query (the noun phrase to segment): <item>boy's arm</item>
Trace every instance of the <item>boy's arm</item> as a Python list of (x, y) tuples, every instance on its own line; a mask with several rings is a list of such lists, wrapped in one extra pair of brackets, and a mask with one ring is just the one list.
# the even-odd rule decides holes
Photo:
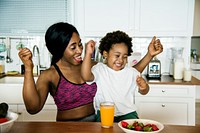
[(149, 91), (149, 87), (148, 83), (144, 80), (145, 79), (139, 76), (138, 75), (136, 81), (139, 88), (138, 92), (143, 95), (146, 95)]
[(163, 47), (162, 44), (161, 44), (159, 39), (155, 39), (157, 38), (154, 36), (151, 41), (148, 47), (148, 51), (146, 55), (134, 66), (133, 67), (137, 69), (141, 74), (145, 68), (149, 63), (154, 56), (157, 55), (163, 51)]
[(95, 48), (95, 42), (91, 40), (91, 41), (88, 42), (86, 46), (86, 52), (82, 63), (81, 70), (81, 75), (84, 81), (85, 80), (87, 82), (92, 81), (94, 80), (94, 76), (91, 70), (92, 66), (93, 66), (92, 63), (91, 57), (93, 52)]

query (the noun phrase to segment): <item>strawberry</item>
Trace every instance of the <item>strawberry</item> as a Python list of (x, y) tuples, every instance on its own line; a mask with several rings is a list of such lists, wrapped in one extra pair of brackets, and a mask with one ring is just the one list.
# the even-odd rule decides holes
[(127, 128), (127, 127), (129, 124), (127, 122), (123, 121), (121, 121), (121, 123), (122, 127)]
[(140, 126), (136, 126), (135, 129), (137, 131), (141, 131), (142, 129), (142, 127)]
[(154, 124), (150, 125), (152, 126), (153, 131), (155, 131), (159, 130), (157, 126)]
[(134, 127), (138, 126), (138, 122), (136, 121), (132, 124)]
[(3, 123), (8, 121), (8, 119), (6, 118), (0, 118), (0, 123)]
[(151, 124), (147, 124), (144, 126), (151, 126)]

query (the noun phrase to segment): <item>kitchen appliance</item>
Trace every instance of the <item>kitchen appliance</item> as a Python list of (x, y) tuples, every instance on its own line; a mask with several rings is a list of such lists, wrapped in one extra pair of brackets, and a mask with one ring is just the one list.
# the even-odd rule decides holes
[(160, 79), (161, 75), (161, 64), (160, 60), (157, 59), (157, 57), (154, 57), (150, 62), (147, 69), (147, 78), (152, 79)]

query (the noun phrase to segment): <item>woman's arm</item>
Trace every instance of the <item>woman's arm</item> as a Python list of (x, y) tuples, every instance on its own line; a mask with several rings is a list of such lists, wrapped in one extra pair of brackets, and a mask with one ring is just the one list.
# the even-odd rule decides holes
[(87, 82), (92, 81), (94, 80), (94, 76), (91, 71), (92, 66), (93, 66), (91, 58), (92, 54), (95, 49), (95, 42), (92, 40), (88, 42), (86, 46), (86, 51), (85, 56), (82, 63), (81, 70), (81, 75), (84, 81), (85, 80)]
[(157, 55), (163, 51), (163, 47), (159, 39), (155, 39), (157, 38), (154, 36), (151, 41), (148, 47), (148, 51), (146, 55), (134, 66), (133, 67), (137, 69), (141, 74), (145, 68), (149, 63), (154, 56)]
[(44, 91), (43, 94), (40, 94), (36, 87), (35, 80), (34, 82), (33, 68), (34, 66), (32, 60), (32, 55), (31, 51), (27, 48), (23, 48), (25, 49), (20, 49), (19, 53), (18, 54), (20, 58), (24, 64), (25, 68), (24, 80), (23, 87), (23, 97), (25, 105), (27, 110), (30, 114), (34, 114), (40, 111), (42, 108), (46, 100), (48, 93), (47, 88), (45, 93)]

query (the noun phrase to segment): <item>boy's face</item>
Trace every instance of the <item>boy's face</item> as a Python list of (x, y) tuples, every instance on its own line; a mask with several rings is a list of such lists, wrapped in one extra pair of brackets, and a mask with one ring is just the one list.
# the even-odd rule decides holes
[(104, 51), (103, 54), (106, 59), (107, 57), (107, 63), (106, 61), (107, 66), (116, 71), (118, 71), (124, 68), (127, 62), (128, 54), (128, 47), (123, 43), (116, 43), (118, 44), (114, 44), (109, 51), (109, 52)]

